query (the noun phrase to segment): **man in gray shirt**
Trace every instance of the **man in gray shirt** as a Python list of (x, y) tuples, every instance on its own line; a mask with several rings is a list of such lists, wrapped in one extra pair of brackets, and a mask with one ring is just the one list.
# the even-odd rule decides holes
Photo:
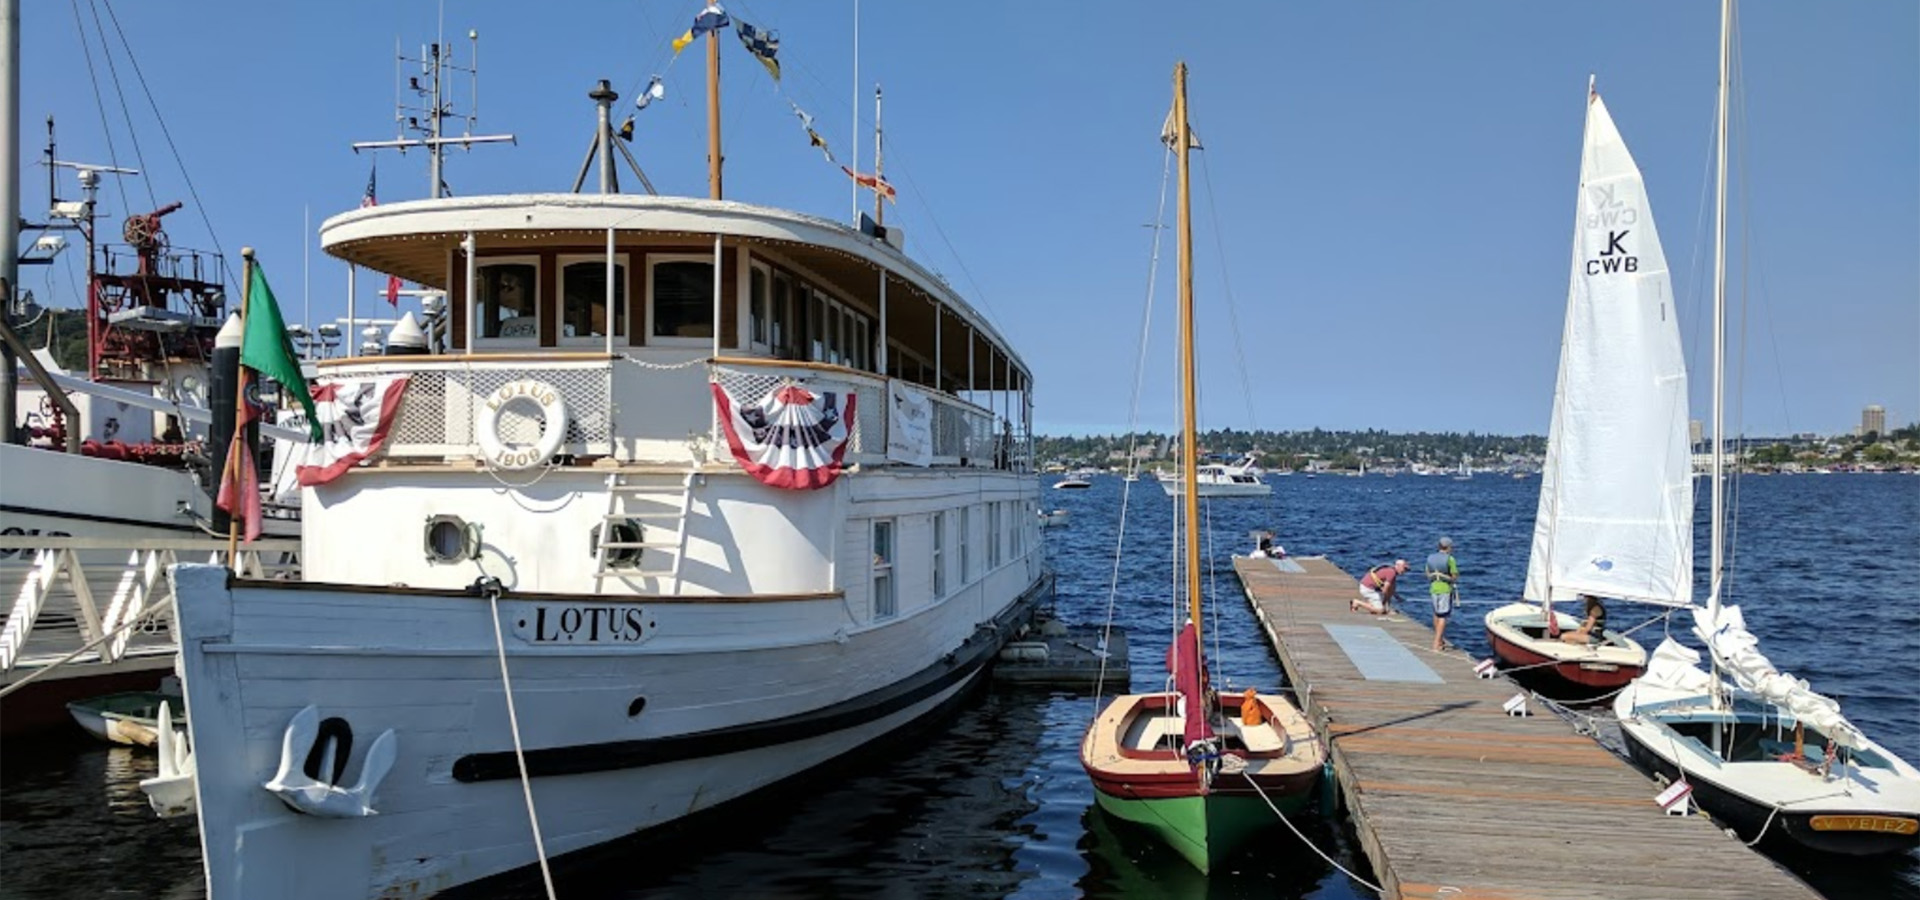
[(1444, 630), (1455, 605), (1455, 587), (1458, 577), (1457, 562), (1452, 555), (1453, 544), (1450, 537), (1442, 536), (1438, 542), (1438, 550), (1426, 559), (1425, 570), (1430, 582), (1430, 593), (1433, 609), (1434, 625), (1433, 650), (1437, 652), (1455, 647), (1444, 640)]

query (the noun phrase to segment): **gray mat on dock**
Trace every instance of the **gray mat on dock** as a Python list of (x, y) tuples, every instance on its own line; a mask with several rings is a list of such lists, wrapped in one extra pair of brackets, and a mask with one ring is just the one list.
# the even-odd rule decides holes
[(1442, 678), (1382, 628), (1376, 626), (1324, 624), (1325, 629), (1367, 680), (1426, 683), (1444, 683)]
[(1278, 571), (1294, 574), (1305, 574), (1305, 569), (1292, 559), (1283, 558), (1279, 559), (1267, 559)]

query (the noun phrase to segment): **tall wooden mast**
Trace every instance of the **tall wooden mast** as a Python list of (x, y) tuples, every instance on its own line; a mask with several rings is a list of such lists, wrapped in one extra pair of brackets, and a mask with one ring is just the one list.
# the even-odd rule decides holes
[(1183, 415), (1183, 492), (1185, 512), (1185, 558), (1190, 619), (1198, 630), (1202, 621), (1199, 547), (1197, 467), (1199, 463), (1196, 431), (1195, 338), (1192, 285), (1192, 243), (1189, 194), (1191, 135), (1187, 122), (1186, 87), (1187, 68), (1183, 62), (1177, 64), (1174, 74), (1175, 100), (1172, 138), (1178, 165), (1178, 193), (1177, 216), (1179, 297), (1179, 335), (1181, 351), (1181, 380)]
[(709, 125), (709, 167), (710, 199), (722, 200), (722, 171), (720, 109), (720, 72), (719, 27), (707, 32), (707, 79), (708, 83), (707, 106)]

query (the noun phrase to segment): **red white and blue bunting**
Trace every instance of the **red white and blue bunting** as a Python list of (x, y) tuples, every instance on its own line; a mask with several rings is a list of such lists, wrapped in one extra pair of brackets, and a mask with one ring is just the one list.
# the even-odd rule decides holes
[(720, 418), (733, 458), (758, 481), (773, 487), (792, 490), (814, 490), (831, 484), (843, 470), (842, 460), (855, 422), (855, 395), (815, 392), (794, 384), (778, 386), (756, 401), (743, 404), (716, 382), (712, 387)]
[(318, 382), (309, 387), (323, 431), (323, 441), (300, 447), (304, 456), (296, 465), (297, 482), (303, 486), (315, 486), (327, 483), (378, 452), (382, 448), (397, 417), (398, 408), (408, 381), (407, 375), (369, 377), (355, 380)]

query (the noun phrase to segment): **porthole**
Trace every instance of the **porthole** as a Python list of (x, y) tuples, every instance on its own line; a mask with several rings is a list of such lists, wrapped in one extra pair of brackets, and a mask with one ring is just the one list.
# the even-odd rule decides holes
[(636, 697), (630, 704), (628, 710), (629, 718), (636, 717), (646, 708), (647, 700), (643, 695), (642, 697)]
[(449, 564), (477, 558), (479, 554), (479, 525), (469, 524), (459, 517), (450, 515), (436, 515), (427, 519), (424, 531), (424, 547), (428, 562), (436, 564)]
[[(644, 527), (639, 521), (632, 519), (616, 520), (606, 526), (610, 546), (606, 550), (605, 560), (608, 568), (633, 568), (639, 565), (644, 549), (636, 545), (644, 539)], [(595, 526), (589, 533), (589, 554), (597, 557), (600, 552), (601, 526)]]

